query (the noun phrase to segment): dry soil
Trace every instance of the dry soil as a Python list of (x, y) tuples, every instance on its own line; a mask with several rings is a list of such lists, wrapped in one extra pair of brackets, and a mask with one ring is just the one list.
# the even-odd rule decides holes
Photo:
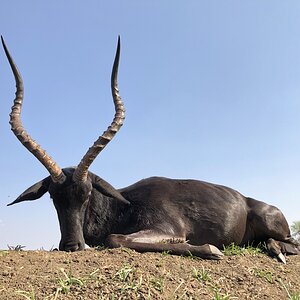
[(76, 253), (40, 251), (0, 251), (0, 300), (14, 299), (105, 299), (224, 299), (300, 299), (300, 256), (288, 256), (286, 266), (265, 254), (226, 256), (220, 261), (211, 261), (190, 257), (173, 256), (166, 253), (145, 253), (141, 254), (128, 249), (108, 249), (100, 250), (91, 249)]

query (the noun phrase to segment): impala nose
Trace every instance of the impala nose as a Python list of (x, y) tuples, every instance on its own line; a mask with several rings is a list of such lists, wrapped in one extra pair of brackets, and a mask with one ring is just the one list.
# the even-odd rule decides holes
[(60, 245), (59, 249), (62, 251), (71, 252), (79, 251), (84, 249), (84, 244), (80, 243), (81, 242), (77, 243), (73, 243), (74, 242), (70, 243), (65, 243), (61, 245)]

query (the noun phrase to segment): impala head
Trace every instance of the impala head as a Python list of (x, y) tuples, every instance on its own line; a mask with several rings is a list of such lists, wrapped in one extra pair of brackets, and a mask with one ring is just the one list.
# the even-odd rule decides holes
[(14, 201), (10, 205), (24, 201), (38, 199), (48, 191), (53, 200), (59, 219), (61, 233), (60, 250), (73, 251), (84, 249), (84, 240), (82, 227), (84, 218), (84, 214), (88, 201), (92, 195), (94, 189), (98, 190), (102, 194), (116, 199), (127, 204), (130, 204), (120, 193), (109, 184), (99, 177), (89, 172), (88, 169), (97, 156), (112, 139), (122, 126), (125, 116), (125, 109), (119, 94), (117, 83), (117, 79), (120, 51), (120, 37), (118, 40), (118, 44), (111, 77), (111, 83), (112, 95), (115, 107), (115, 115), (111, 124), (107, 129), (94, 143), (88, 150), (80, 162), (77, 167), (61, 169), (58, 165), (46, 152), (42, 147), (33, 140), (23, 127), (20, 116), (22, 107), (24, 90), (22, 77), (5, 44), (3, 37), (1, 35), (2, 44), (16, 81), (16, 95), (10, 116), (11, 129), (22, 144), (26, 148), (42, 163), (49, 172), (50, 176), (31, 186)]

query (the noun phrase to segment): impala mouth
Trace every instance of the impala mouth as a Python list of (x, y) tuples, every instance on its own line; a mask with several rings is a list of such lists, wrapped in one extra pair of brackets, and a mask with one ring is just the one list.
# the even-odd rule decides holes
[(84, 247), (84, 243), (79, 243), (81, 242), (77, 243), (71, 242), (70, 243), (66, 243), (62, 245), (59, 246), (59, 250), (61, 251), (72, 252), (84, 250), (85, 246)]

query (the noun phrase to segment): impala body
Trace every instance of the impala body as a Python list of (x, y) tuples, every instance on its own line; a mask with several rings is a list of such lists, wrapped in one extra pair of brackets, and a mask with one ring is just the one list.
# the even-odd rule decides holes
[(9, 205), (24, 201), (38, 199), (47, 192), (50, 194), (57, 212), (61, 233), (60, 250), (75, 251), (84, 249), (85, 244), (92, 246), (104, 244), (110, 247), (128, 247), (141, 252), (152, 251), (168, 251), (173, 254), (184, 255), (192, 254), (203, 258), (220, 259), (223, 255), (218, 248), (234, 243), (240, 245), (266, 242), (269, 252), (285, 262), (284, 254), (300, 254), (300, 246), (291, 236), (286, 219), (278, 208), (242, 195), (231, 188), (210, 183), (194, 180), (178, 180), (160, 177), (144, 179), (130, 186), (117, 190), (100, 177), (88, 171), (89, 166), (119, 130), (125, 118), (125, 110), (117, 86), (117, 76), (120, 52), (120, 40), (119, 40), (111, 78), (112, 94), (116, 111), (112, 123), (88, 150), (77, 167), (61, 169), (54, 161), (29, 135), (22, 126), (20, 115), (23, 101), (23, 80), (2, 38), (2, 43), (16, 81), (16, 96), (10, 117), (11, 129), (20, 141), (47, 169), (50, 176), (31, 186)]

